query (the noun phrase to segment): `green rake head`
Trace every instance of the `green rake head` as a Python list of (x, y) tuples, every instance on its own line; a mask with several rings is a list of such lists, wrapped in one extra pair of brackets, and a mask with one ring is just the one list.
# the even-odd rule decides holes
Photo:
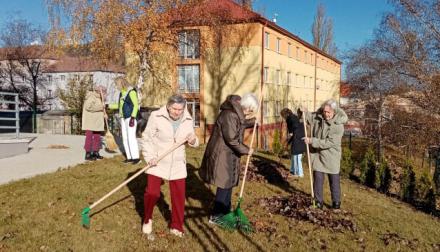
[(85, 207), (81, 213), (81, 219), (82, 219), (81, 223), (83, 227), (88, 228), (90, 227), (90, 218), (89, 214), (91, 209), (88, 207), (86, 207), (86, 209)]
[(218, 219), (217, 224), (221, 227), (229, 231), (234, 231), (232, 230), (238, 229), (244, 232), (244, 233), (248, 233), (253, 232), (253, 229), (251, 224), (240, 207), (241, 201), (241, 197), (238, 202), (237, 206), (235, 210), (225, 215)]

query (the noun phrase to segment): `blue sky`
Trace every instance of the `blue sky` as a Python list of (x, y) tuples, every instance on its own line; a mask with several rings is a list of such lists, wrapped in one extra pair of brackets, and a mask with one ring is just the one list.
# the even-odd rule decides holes
[[(331, 17), (334, 22), (334, 36), (336, 44), (340, 51), (343, 52), (351, 48), (359, 46), (371, 37), (374, 29), (380, 22), (382, 15), (385, 11), (392, 10), (387, 0), (254, 0), (254, 8), (257, 12), (264, 13), (267, 18), (272, 19), (275, 13), (277, 14), (277, 24), (297, 35), (309, 42), (312, 42), (310, 29), (316, 10), (318, 3), (324, 4), (327, 16)], [(0, 0), (0, 27), (3, 27), (4, 22), (14, 17), (24, 18), (43, 27), (48, 27), (47, 11), (43, 0)]]

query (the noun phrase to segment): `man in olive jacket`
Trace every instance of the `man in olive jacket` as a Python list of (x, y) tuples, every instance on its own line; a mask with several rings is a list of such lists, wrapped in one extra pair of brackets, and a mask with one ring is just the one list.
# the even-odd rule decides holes
[(344, 130), (344, 123), (346, 123), (348, 118), (345, 112), (339, 108), (337, 102), (333, 100), (327, 100), (316, 113), (305, 113), (307, 123), (311, 126), (311, 138), (304, 137), (305, 144), (311, 144), (311, 161), (313, 169), (315, 201), (318, 208), (322, 208), (323, 204), (323, 190), (324, 174), (328, 175), (330, 186), (332, 201), (332, 207), (336, 209), (340, 209), (340, 165), (342, 149), (341, 148), (341, 142)]
[(251, 114), (258, 109), (258, 101), (254, 95), (249, 94), (242, 97), (235, 95), (229, 95), (220, 107), (221, 112), (217, 118), (213, 131), (206, 148), (199, 173), (200, 177), (207, 183), (217, 186), (217, 190), (213, 208), (209, 222), (214, 222), (221, 216), (230, 212), (231, 202), (232, 188), (238, 185), (240, 169), (240, 157), (243, 155), (248, 155), (253, 152), (249, 147), (243, 144), (244, 132), (245, 129), (253, 126), (254, 119), (247, 120), (246, 116)]

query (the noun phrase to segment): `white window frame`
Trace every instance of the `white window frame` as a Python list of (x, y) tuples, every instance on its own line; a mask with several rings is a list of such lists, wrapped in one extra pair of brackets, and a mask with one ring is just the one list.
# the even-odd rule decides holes
[(280, 55), (281, 51), (281, 38), (279, 38), (277, 37), (276, 49), (277, 53), (279, 53)]
[[(199, 128), (200, 126), (200, 120), (201, 116), (200, 109), (200, 100), (198, 99), (187, 99), (187, 105), (188, 111), (190, 114), (193, 120), (193, 127), (195, 128)], [(196, 108), (198, 104), (198, 112)], [(198, 116), (195, 114), (198, 113)]]
[[(178, 65), (177, 67), (178, 79), (178, 87), (180, 92), (183, 93), (199, 93), (200, 91), (200, 66), (197, 64), (192, 64), (190, 65)], [(186, 82), (184, 84), (180, 81), (182, 81), (181, 77), (185, 78), (184, 82)], [(182, 88), (182, 83), (185, 86), (183, 87)], [(189, 72), (191, 72), (191, 75), (189, 75)], [(192, 80), (186, 78), (192, 78)], [(193, 81), (190, 84), (189, 81)]]
[[(199, 30), (195, 29), (191, 29), (189, 30), (185, 30), (179, 31), (178, 36), (178, 54), (180, 58), (185, 59), (199, 59), (200, 57), (200, 34)], [(190, 35), (195, 36), (195, 37), (194, 41), (190, 41), (189, 38)]]
[(265, 36), (264, 43), (265, 43), (264, 47), (267, 49), (269, 49), (270, 38), (270, 34), (267, 32), (265, 32)]

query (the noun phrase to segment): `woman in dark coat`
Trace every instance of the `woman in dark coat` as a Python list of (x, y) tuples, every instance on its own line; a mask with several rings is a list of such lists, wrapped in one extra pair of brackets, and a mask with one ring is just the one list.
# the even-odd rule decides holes
[(284, 108), (281, 112), (281, 116), (285, 119), (288, 131), (288, 137), (287, 141), (291, 146), (291, 164), (290, 173), (295, 177), (304, 177), (302, 165), (302, 155), (306, 150), (306, 146), (303, 140), (302, 140), (305, 136), (304, 130), (304, 126), (303, 122), (299, 119), (302, 117), (302, 113), (299, 109), (296, 116), (289, 108)]
[(253, 94), (245, 94), (242, 99), (237, 95), (229, 95), (220, 107), (220, 113), (216, 120), (213, 131), (206, 148), (199, 173), (200, 177), (207, 183), (217, 186), (216, 196), (210, 219), (210, 222), (215, 222), (216, 219), (230, 212), (231, 202), (232, 188), (238, 185), (240, 169), (240, 157), (243, 155), (250, 155), (253, 150), (243, 144), (244, 132), (245, 128), (253, 127), (254, 119), (249, 120), (245, 119), (258, 109), (258, 102), (256, 98)]

